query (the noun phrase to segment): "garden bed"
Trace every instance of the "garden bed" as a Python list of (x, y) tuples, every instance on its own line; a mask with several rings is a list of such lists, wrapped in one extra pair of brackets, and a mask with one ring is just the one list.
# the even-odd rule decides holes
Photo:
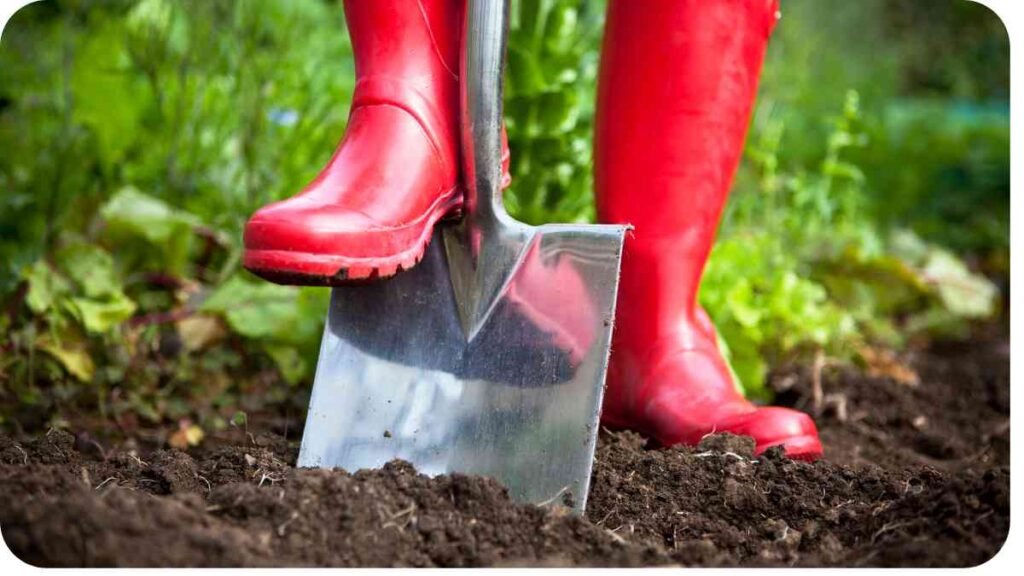
[(655, 448), (633, 433), (602, 431), (586, 518), (571, 517), (562, 510), (513, 504), (494, 480), (456, 475), (428, 479), (398, 461), (378, 471), (295, 470), (298, 423), (269, 425), (251, 417), (249, 431), (216, 436), (188, 452), (152, 449), (137, 439), (103, 445), (84, 431), (53, 431), (35, 438), (0, 438), (0, 523), (6, 544), (24, 561), (44, 566), (292, 566), (657, 565), (971, 566), (986, 561), (1000, 549), (1009, 527), (1009, 345), (1005, 336), (933, 349), (904, 358), (920, 381), (844, 368), (798, 367), (780, 372), (772, 379), (784, 403), (815, 412), (827, 450), (826, 458), (814, 464), (785, 460), (776, 451), (753, 459), (750, 440), (728, 436), (710, 436), (698, 448)]

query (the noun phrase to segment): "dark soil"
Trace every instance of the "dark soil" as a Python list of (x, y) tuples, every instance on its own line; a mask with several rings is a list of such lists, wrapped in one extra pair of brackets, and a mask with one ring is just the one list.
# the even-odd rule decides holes
[(7, 545), (24, 561), (42, 566), (279, 566), (283, 565), (354, 566), (615, 565), (681, 564), (685, 565), (972, 566), (991, 558), (1005, 541), (1009, 524), (1009, 353), (1006, 339), (987, 339), (969, 346), (934, 348), (908, 358), (921, 381), (915, 386), (849, 369), (824, 368), (816, 391), (814, 368), (782, 370), (773, 380), (782, 401), (815, 413), (827, 448), (826, 459), (813, 464), (785, 460), (777, 451), (753, 459), (751, 440), (727, 435), (709, 437), (697, 448), (654, 449), (635, 433), (602, 433), (586, 519), (571, 517), (561, 509), (512, 504), (494, 480), (457, 475), (428, 479), (400, 461), (376, 471), (295, 470), (296, 440), (269, 433), (218, 437), (189, 452), (105, 447), (86, 435), (55, 431), (34, 439), (0, 438), (0, 527)]

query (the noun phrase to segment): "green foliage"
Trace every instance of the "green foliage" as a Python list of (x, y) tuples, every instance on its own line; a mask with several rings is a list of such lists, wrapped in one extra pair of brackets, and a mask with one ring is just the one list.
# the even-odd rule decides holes
[(584, 222), (593, 220), (591, 138), (597, 70), (597, 46), (603, 21), (603, 3), (584, 0), (513, 0), (506, 77), (505, 112), (512, 159), (513, 185), (504, 200), (511, 214), (527, 222), (538, 224), (546, 222)]
[(908, 227), (928, 240), (984, 259), (985, 271), (995, 276), (1005, 276), (1008, 270), (1009, 190), (1009, 37), (999, 18), (982, 4), (960, 0), (924, 2), (784, 0), (783, 15), (770, 44), (763, 75), (751, 142), (767, 127), (766, 117), (786, 126), (780, 168), (795, 171), (819, 163), (830, 126), (822, 121), (852, 87), (860, 94), (863, 112), (861, 130), (871, 145), (848, 151), (848, 159), (863, 171), (866, 181), (862, 189), (867, 217), (885, 227)]
[(223, 315), (232, 331), (260, 346), (274, 361), (287, 381), (294, 384), (310, 377), (323, 327), (322, 317), (326, 313), (329, 292), (323, 289), (309, 288), (296, 289), (262, 282), (255, 283), (237, 276), (218, 287), (201, 306), (200, 311)]
[(822, 285), (800, 274), (800, 261), (796, 256), (785, 252), (769, 232), (731, 236), (718, 242), (714, 249), (702, 283), (701, 302), (713, 319), (721, 337), (727, 345), (729, 361), (740, 383), (749, 396), (765, 398), (764, 380), (770, 365), (802, 347), (831, 345), (854, 335), (856, 326), (851, 316), (829, 299), (827, 291)]
[(39, 261), (27, 269), (24, 279), (27, 283), (26, 305), (36, 314), (47, 318), (48, 324), (55, 327), (63, 327), (75, 323), (88, 334), (104, 334), (130, 317), (136, 309), (136, 304), (124, 294), (122, 282), (114, 270), (112, 257), (100, 247), (80, 242), (74, 242), (63, 246), (55, 253), (56, 268), (44, 261)]
[(782, 171), (780, 157), (785, 126), (779, 119), (767, 118), (759, 137), (751, 144), (748, 156), (756, 172), (756, 191), (739, 195), (730, 206), (720, 238), (713, 251), (702, 284), (701, 299), (727, 345), (733, 369), (748, 395), (767, 398), (764, 380), (769, 368), (804, 351), (819, 350), (840, 357), (850, 357), (862, 343), (880, 342), (895, 346), (918, 334), (964, 335), (970, 320), (989, 318), (996, 312), (998, 289), (984, 277), (971, 273), (959, 258), (903, 229), (890, 232), (869, 216), (865, 173), (846, 157), (870, 144), (863, 130), (859, 96), (849, 91), (841, 114), (829, 120), (832, 130), (826, 137), (824, 158), (815, 170)]
[[(319, 165), (328, 159), (344, 128), (347, 105), (353, 86), (351, 53), (339, 5), (311, 1), (243, 0), (163, 0), (57, 3), (52, 1), (30, 5), (14, 16), (4, 34), (0, 71), (0, 141), (5, 143), (0, 162), (0, 187), (13, 192), (0, 197), (0, 278), (0, 289), (11, 290), (21, 268), (50, 250), (59, 230), (83, 230), (110, 194), (129, 186), (183, 211), (202, 216), (207, 226), (236, 239), (248, 214), (266, 202), (289, 196), (315, 175)], [(168, 255), (180, 267), (179, 251)]]
[[(186, 262), (194, 262), (196, 252), (182, 252), (170, 230), (179, 237), (194, 238), (199, 218), (173, 210), (161, 201), (130, 189), (116, 194), (97, 210), (99, 220), (89, 236), (67, 231), (57, 236), (50, 255), (24, 268), (21, 273), (26, 316), (20, 316), (11, 334), (10, 359), (1, 364), (7, 393), (14, 392), (17, 409), (59, 413), (59, 406), (92, 406), (101, 413), (127, 411), (155, 421), (178, 414), (187, 415), (191, 409), (166, 405), (172, 390), (186, 383), (195, 366), (209, 359), (180, 357), (180, 338), (174, 330), (197, 311), (193, 301), (202, 297), (204, 287), (199, 282), (172, 275), (172, 254), (180, 255)], [(120, 220), (138, 223), (157, 215), (148, 227), (118, 225)], [(50, 394), (39, 394), (38, 381), (49, 381)], [(125, 395), (119, 402), (108, 395), (116, 391)], [(191, 396), (184, 392), (176, 402), (186, 402)], [(192, 352), (209, 352), (201, 345)], [(220, 365), (211, 368), (221, 372), (226, 366)]]
[[(887, 104), (880, 117), (866, 127), (873, 145), (857, 153), (856, 159), (870, 175), (873, 186), (873, 218), (885, 224), (910, 227), (921, 236), (962, 253), (971, 253), (985, 258), (988, 270), (995, 275), (1005, 275), (1008, 271), (1010, 208), (1009, 192), (1009, 106), (1001, 102), (983, 105), (962, 101), (944, 102), (896, 100)], [(913, 169), (893, 169), (893, 158), (898, 158)], [(884, 194), (897, 189), (899, 194)]]
[(143, 194), (133, 188), (124, 188), (116, 193), (100, 210), (100, 215), (103, 220), (105, 235), (124, 252), (118, 251), (125, 267), (132, 270), (155, 270), (177, 275), (185, 274), (195, 239), (194, 230), (200, 225), (199, 219), (189, 213), (175, 209), (158, 199)]
[[(248, 280), (239, 267), (241, 224), (259, 205), (295, 193), (330, 155), (342, 132), (353, 84), (351, 52), (339, 4), (267, 0), (120, 0), (104, 2), (42, 2), (20, 10), (5, 30), (0, 55), (0, 187), (11, 192), (0, 195), (0, 293), (18, 315), (6, 318), (13, 335), (0, 363), (4, 415), (19, 406), (46, 418), (70, 408), (96, 409), (115, 418), (133, 414), (155, 421), (198, 415), (201, 421), (226, 421), (220, 411), (248, 401), (246, 393), (267, 380), (261, 374), (271, 368), (292, 383), (310, 379), (325, 308), (326, 291), (271, 287)], [(270, 405), (290, 394), (273, 388), (254, 395)]]

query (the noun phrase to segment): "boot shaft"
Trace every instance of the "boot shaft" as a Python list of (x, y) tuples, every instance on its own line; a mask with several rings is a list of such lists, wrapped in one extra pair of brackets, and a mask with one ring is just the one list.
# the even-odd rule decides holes
[(457, 83), (465, 0), (344, 0), (344, 10), (354, 53), (357, 79), (369, 75), (381, 75), (409, 80), (430, 77), (436, 81), (443, 80)]
[[(353, 137), (361, 125), (356, 118), (362, 108), (385, 106), (403, 111), (415, 119), (437, 153), (438, 174), (443, 182), (454, 185), (458, 177), (459, 163), (458, 135), (459, 85), (458, 73), (465, 0), (345, 0), (344, 5), (347, 25), (354, 52), (356, 79), (347, 138)], [(368, 165), (364, 171), (393, 175), (405, 161), (402, 151), (396, 151), (386, 157), (375, 159), (376, 167)], [(360, 153), (339, 165), (349, 166), (346, 171), (325, 170), (325, 175), (351, 176), (366, 155)], [(341, 147), (338, 154), (344, 155), (351, 150)], [(382, 112), (374, 116), (388, 115)]]
[(739, 161), (767, 43), (777, 15), (777, 0), (647, 0), (641, 3), (624, 0), (610, 0), (601, 60), (596, 133), (596, 167), (599, 217), (602, 221), (631, 223), (637, 226), (637, 238), (664, 234), (710, 220), (715, 222)]
[(767, 43), (777, 17), (778, 0), (646, 0), (642, 2), (610, 0), (601, 60), (595, 138), (595, 170), (598, 219), (602, 222), (631, 224), (636, 227), (625, 247), (622, 294), (637, 306), (652, 307), (641, 315), (649, 325), (677, 323), (682, 312), (692, 317), (699, 282), (741, 154)]

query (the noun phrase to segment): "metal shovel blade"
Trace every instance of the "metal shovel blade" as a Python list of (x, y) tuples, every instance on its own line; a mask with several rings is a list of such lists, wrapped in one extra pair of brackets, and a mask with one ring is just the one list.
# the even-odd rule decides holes
[(517, 501), (562, 504), (582, 513), (588, 491), (610, 344), (624, 227), (555, 224), (533, 227), (511, 220), (501, 206), (500, 167), (501, 80), (508, 8), (502, 0), (470, 1), (463, 69), (463, 152), (467, 182), (467, 216), (461, 224), (437, 229), (422, 261), (413, 269), (378, 283), (334, 288), (299, 458), (299, 467), (377, 468), (396, 458), (411, 462), (421, 472), (432, 475), (455, 472), (491, 476), (502, 482)]

